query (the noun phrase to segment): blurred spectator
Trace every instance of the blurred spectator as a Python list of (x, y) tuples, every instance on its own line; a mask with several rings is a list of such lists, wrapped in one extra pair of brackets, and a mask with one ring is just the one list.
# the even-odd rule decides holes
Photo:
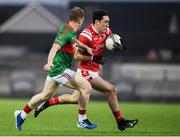
[(158, 57), (157, 53), (154, 49), (150, 49), (150, 50), (147, 55), (147, 59), (150, 61), (158, 61)]
[(160, 49), (159, 51), (161, 59), (163, 60), (161, 61), (168, 61), (172, 59), (172, 54), (171, 50), (167, 49)]

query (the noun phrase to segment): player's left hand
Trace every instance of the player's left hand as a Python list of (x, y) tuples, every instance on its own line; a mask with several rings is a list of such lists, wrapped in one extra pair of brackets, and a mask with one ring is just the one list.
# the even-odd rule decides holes
[(84, 52), (84, 50), (89, 54), (92, 56), (93, 56), (93, 49), (92, 49), (78, 40), (77, 41), (77, 46), (76, 47), (80, 50), (78, 51)]
[(102, 56), (93, 56), (92, 61), (93, 61), (99, 64), (104, 65), (104, 64), (107, 60), (108, 59)]
[(43, 68), (44, 68), (45, 71), (50, 71), (52, 65), (50, 64), (45, 64)]

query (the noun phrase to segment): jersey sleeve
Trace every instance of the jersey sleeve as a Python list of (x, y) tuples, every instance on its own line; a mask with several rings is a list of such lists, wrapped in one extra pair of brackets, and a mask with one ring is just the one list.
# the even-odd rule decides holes
[(90, 43), (92, 39), (92, 35), (90, 31), (86, 29), (84, 30), (83, 30), (80, 34), (78, 38), (79, 41), (88, 46), (89, 46)]

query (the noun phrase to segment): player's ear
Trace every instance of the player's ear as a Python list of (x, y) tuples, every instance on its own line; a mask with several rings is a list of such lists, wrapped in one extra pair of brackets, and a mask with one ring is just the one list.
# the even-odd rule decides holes
[(95, 20), (95, 24), (99, 24), (99, 20)]

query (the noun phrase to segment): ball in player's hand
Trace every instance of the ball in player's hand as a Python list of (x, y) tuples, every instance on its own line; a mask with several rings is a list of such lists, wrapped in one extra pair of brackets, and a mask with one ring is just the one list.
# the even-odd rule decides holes
[(112, 51), (121, 50), (119, 51), (123, 50), (123, 46), (121, 41), (121, 37), (117, 34), (112, 34), (108, 36), (105, 41), (105, 45), (106, 49), (110, 50), (111, 51)]

